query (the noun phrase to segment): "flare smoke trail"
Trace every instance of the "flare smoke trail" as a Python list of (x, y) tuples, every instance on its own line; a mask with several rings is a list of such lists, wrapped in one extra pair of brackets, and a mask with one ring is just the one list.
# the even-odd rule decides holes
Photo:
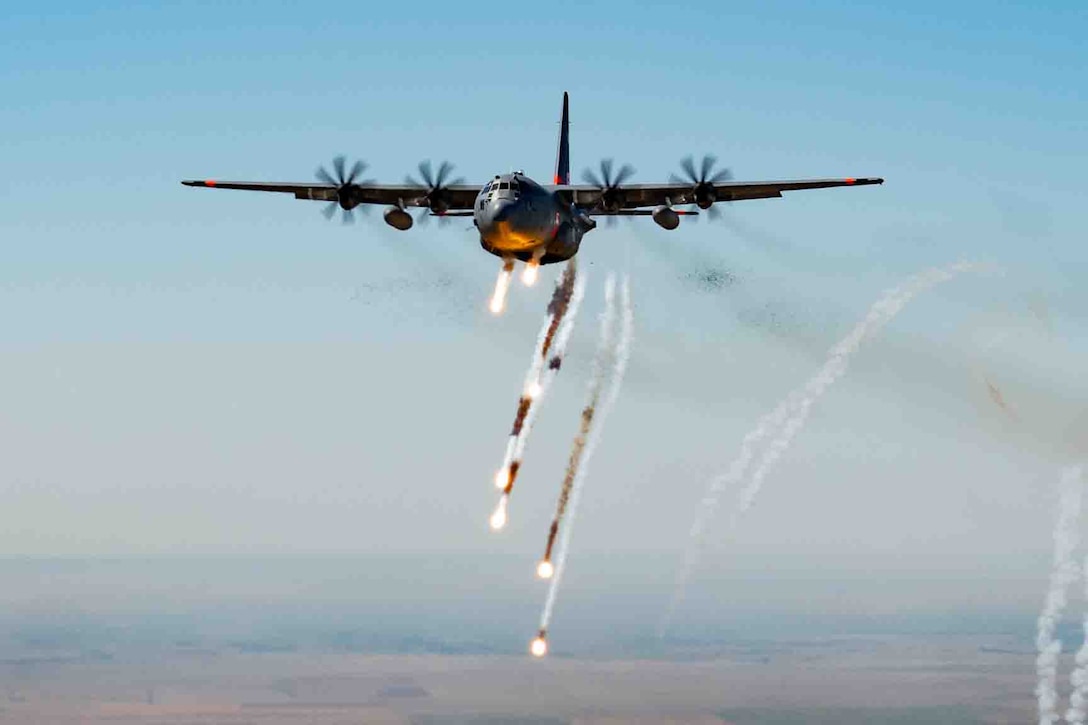
[[(575, 478), (581, 467), (582, 460), (600, 401), (604, 374), (604, 359), (599, 359), (593, 374), (589, 401), (582, 411), (580, 429), (574, 440), (568, 462), (557, 505), (557, 509), (550, 527), (543, 561), (550, 563), (552, 551), (560, 524), (567, 509)], [(606, 350), (612, 346), (611, 336), (615, 333), (610, 329), (602, 331), (602, 348)], [(611, 290), (606, 290), (607, 296)]]
[(1078, 574), (1077, 566), (1073, 560), (1073, 554), (1079, 539), (1077, 528), (1081, 510), (1082, 495), (1081, 472), (1080, 467), (1069, 467), (1063, 470), (1059, 486), (1059, 503), (1057, 520), (1053, 534), (1054, 543), (1052, 568), (1043, 607), (1038, 619), (1036, 641), (1037, 650), (1036, 669), (1038, 680), (1035, 692), (1038, 701), (1039, 725), (1048, 725), (1059, 720), (1056, 686), (1058, 661), (1062, 646), (1061, 642), (1055, 638), (1055, 631), (1066, 605), (1068, 588), (1075, 580)]
[(1005, 401), (1004, 396), (999, 387), (993, 383), (987, 378), (984, 377), (983, 379), (987, 387), (988, 394), (995, 405), (999, 407), (1008, 417), (1014, 421), (1018, 421), (1018, 417), (1014, 409)]
[[(585, 290), (585, 280), (584, 275), (576, 281), (564, 312), (563, 318), (554, 337), (554, 343), (551, 356), (546, 361), (541, 357), (541, 368), (537, 371), (538, 376), (535, 382), (536, 400), (542, 398), (558, 374), (570, 339)], [(535, 417), (539, 409), (539, 405), (532, 405), (523, 423), (522, 433), (517, 437), (513, 450), (513, 466), (520, 466)]]
[(937, 284), (951, 279), (961, 272), (976, 268), (973, 263), (961, 262), (946, 267), (927, 270), (888, 290), (871, 306), (866, 315), (851, 332), (830, 350), (823, 366), (804, 386), (792, 392), (774, 409), (759, 420), (755, 428), (743, 438), (740, 451), (725, 473), (712, 479), (699, 506), (689, 536), (689, 541), (670, 603), (658, 629), (659, 636), (663, 635), (683, 597), (686, 586), (695, 568), (703, 535), (718, 506), (723, 490), (742, 481), (756, 454), (757, 448), (765, 438), (774, 434), (750, 480), (740, 492), (737, 509), (729, 528), (750, 508), (768, 473), (805, 422), (811, 407), (846, 370), (850, 359), (865, 339), (880, 330), (917, 294)]
[(541, 401), (559, 371), (585, 291), (585, 277), (577, 275), (573, 260), (565, 270), (548, 307), (549, 315), (539, 337), (526, 379), (525, 391), (520, 399), (513, 431), (508, 441), (502, 465), (494, 482), (502, 491), (500, 501), (491, 519), (491, 526), (495, 531), (504, 527), (507, 520), (507, 505), (521, 466), (527, 440)]
[[(550, 525), (545, 551), (538, 573), (544, 578), (550, 578), (555, 571), (551, 563), (552, 552), (560, 524), (567, 508), (574, 481), (580, 467), (588, 438), (600, 400), (603, 374), (601, 370), (595, 370), (589, 401), (582, 411), (580, 429), (574, 440), (558, 501), (556, 512)], [(602, 334), (602, 346), (611, 345), (611, 341)]]
[(812, 405), (846, 372), (850, 359), (865, 338), (878, 331), (901, 311), (916, 295), (942, 282), (950, 280), (959, 273), (975, 266), (968, 263), (960, 263), (946, 268), (929, 270), (912, 278), (896, 296), (887, 299), (885, 304), (876, 303), (862, 322), (832, 350), (824, 366), (806, 385), (800, 395), (793, 414), (776, 437), (768, 446), (759, 464), (748, 483), (742, 490), (739, 499), (739, 512), (744, 513), (750, 508), (766, 476), (783, 453), (789, 446), (797, 432), (804, 426)]
[[(1071, 682), (1073, 689), (1070, 699), (1070, 705), (1065, 717), (1067, 722), (1076, 725), (1083, 725), (1088, 719), (1088, 614), (1084, 618), (1083, 628), (1085, 641), (1075, 655), (1075, 668), (1071, 675)], [(1088, 596), (1088, 557), (1086, 557), (1081, 570), (1084, 574), (1086, 596)], [(1079, 479), (1082, 471), (1079, 466), (1073, 469), (1066, 469), (1066, 473)], [(1042, 722), (1042, 711), (1040, 707), (1040, 721)]]
[[(551, 322), (546, 332), (541, 349), (540, 360), (541, 364), (552, 346), (558, 327), (565, 317), (570, 306), (574, 295), (577, 272), (575, 259), (572, 258), (565, 269), (546, 311), (551, 317)], [(539, 374), (539, 367), (536, 372)]]
[[(589, 428), (570, 487), (568, 510), (569, 520), (560, 537), (557, 557), (540, 621), (540, 632), (547, 632), (567, 559), (577, 506), (592, 456), (597, 446), (605, 419), (617, 399), (629, 359), (633, 330), (633, 309), (631, 301), (629, 278), (625, 275), (620, 290), (620, 328), (617, 338), (615, 330), (617, 314), (614, 299), (614, 280), (610, 275), (606, 288), (606, 307), (601, 326), (601, 340), (596, 356), (589, 398), (592, 404), (596, 401), (595, 421)], [(607, 389), (602, 395), (601, 388), (607, 378)], [(606, 368), (611, 361), (611, 369)], [(583, 424), (587, 417), (583, 414)], [(575, 448), (579, 445), (576, 438)]]
[(571, 488), (579, 467), (596, 411), (599, 404), (610, 358), (613, 354), (616, 321), (615, 304), (615, 278), (609, 274), (605, 289), (606, 307), (602, 314), (600, 338), (598, 353), (595, 357), (591, 377), (589, 399), (581, 414), (581, 425), (572, 447), (561, 491), (556, 519), (559, 519), (566, 508)]
[[(1088, 719), (1088, 614), (1083, 621), (1084, 642), (1075, 655), (1075, 668), (1070, 677), (1073, 690), (1070, 699), (1070, 705), (1065, 716), (1067, 722), (1076, 725), (1083, 725)], [(1082, 471), (1080, 466), (1073, 468), (1068, 468), (1063, 472), (1063, 476), (1068, 475), (1079, 481)], [(1086, 557), (1081, 570), (1085, 579), (1085, 592), (1088, 597), (1088, 557)], [(1040, 705), (1040, 722), (1043, 722), (1042, 715), (1043, 710)], [(1052, 670), (1046, 669), (1048, 676)], [(1053, 690), (1048, 690), (1049, 696)], [(1043, 651), (1040, 647), (1040, 656)]]
[(575, 292), (577, 276), (576, 260), (571, 259), (557, 284), (547, 308), (545, 324), (540, 333), (526, 378), (524, 388), (525, 394), (533, 399), (541, 395), (540, 385), (541, 374), (556, 337), (557, 331), (566, 318)]
[(577, 269), (573, 260), (570, 261), (557, 284), (547, 308), (547, 315), (539, 333), (533, 352), (504, 456), (502, 466), (496, 479), (496, 485), (505, 490), (511, 488), (516, 474), (516, 467), (511, 467), (515, 454), (515, 447), (521, 436), (535, 399), (542, 397), (541, 374), (556, 336), (558, 329), (567, 318), (572, 299), (576, 292)]

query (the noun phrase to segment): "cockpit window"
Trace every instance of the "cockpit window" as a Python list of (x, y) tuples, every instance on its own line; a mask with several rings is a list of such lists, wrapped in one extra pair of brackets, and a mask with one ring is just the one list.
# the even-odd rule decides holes
[(499, 186), (500, 190), (504, 189), (508, 189), (511, 185), (507, 182), (501, 182)]

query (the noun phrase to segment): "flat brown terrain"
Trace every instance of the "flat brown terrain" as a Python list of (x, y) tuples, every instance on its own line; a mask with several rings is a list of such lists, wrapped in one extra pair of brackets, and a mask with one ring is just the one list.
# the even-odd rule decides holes
[(1033, 655), (995, 637), (859, 637), (739, 647), (699, 660), (594, 660), (551, 657), (538, 661), (527, 656), (381, 655), (176, 650), (167, 653), (87, 661), (24, 657), (0, 663), (0, 723), (248, 723), (399, 723), (446, 725), (453, 723), (572, 723), (602, 725), (617, 723), (738, 723), (862, 722), (923, 723), (1025, 722), (1033, 719)]

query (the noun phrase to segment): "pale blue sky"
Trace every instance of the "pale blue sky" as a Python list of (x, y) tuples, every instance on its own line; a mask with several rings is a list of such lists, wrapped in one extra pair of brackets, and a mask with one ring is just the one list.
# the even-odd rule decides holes
[[(583, 246), (594, 311), (607, 267), (632, 270), (640, 331), (628, 389), (601, 448), (577, 541), (589, 550), (678, 552), (705, 479), (727, 462), (750, 424), (814, 369), (822, 355), (885, 287), (910, 273), (966, 257), (994, 262), (1007, 273), (955, 282), (910, 306), (828, 399), (771, 481), (735, 556), (788, 558), (797, 546), (847, 568), (866, 549), (925, 566), (948, 555), (980, 566), (1026, 552), (1044, 563), (1058, 456), (1034, 434), (995, 435), (976, 384), (981, 335), (1023, 329), (1034, 305), (1056, 333), (1045, 345), (1004, 345), (1009, 382), (1075, 418), (1083, 404), (1088, 210), (1084, 185), (1088, 9), (1084, 4), (905, 3), (687, 3), (676, 9), (636, 3), (420, 3), (379, 13), (362, 6), (313, 10), (294, 3), (190, 3), (150, 7), (64, 2), (6, 10), (0, 22), (0, 353), (5, 502), (0, 551), (12, 554), (352, 551), (495, 547), (483, 526), (493, 498), (489, 487), (547, 290), (514, 288), (508, 316), (492, 320), (483, 309), (497, 266), (462, 224), (398, 234), (373, 218), (352, 228), (324, 222), (317, 205), (277, 196), (184, 189), (179, 179), (203, 177), (306, 181), (338, 152), (365, 158), (376, 179), (398, 182), (423, 158), (450, 159), (472, 181), (517, 167), (542, 180), (551, 176), (561, 92), (571, 91), (573, 167), (578, 171), (606, 156), (634, 164), (642, 181), (667, 178), (683, 155), (715, 152), (741, 179), (880, 174), (884, 187), (791, 194), (730, 209), (750, 235), (698, 223), (668, 234), (643, 220), (592, 233)], [(592, 326), (585, 323), (531, 448), (504, 547), (536, 555), (583, 390)], [(708, 267), (732, 270), (740, 281), (725, 292), (702, 293), (684, 279)], [(824, 508), (822, 522), (796, 513)]]

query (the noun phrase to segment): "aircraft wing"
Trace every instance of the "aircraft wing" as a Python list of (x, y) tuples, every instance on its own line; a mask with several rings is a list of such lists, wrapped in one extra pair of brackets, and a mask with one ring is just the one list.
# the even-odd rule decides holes
[[(296, 199), (327, 201), (338, 201), (338, 187), (330, 184), (312, 183), (248, 182), (208, 180), (184, 180), (183, 185), (195, 187), (244, 190), (293, 194)], [(396, 205), (400, 203), (406, 206), (428, 206), (426, 199), (429, 188), (421, 185), (353, 184), (350, 189), (353, 201), (362, 204)], [(471, 210), (482, 185), (457, 184), (442, 187), (442, 195), (450, 210)]]
[[(754, 182), (738, 181), (727, 181), (713, 184), (716, 201), (723, 202), (779, 197), (787, 191), (880, 184), (885, 180), (875, 177), (849, 177), (849, 178)], [(624, 209), (655, 206), (669, 203), (675, 205), (692, 204), (696, 202), (693, 185), (689, 183), (669, 183), (665, 184), (636, 184), (615, 186), (614, 193)], [(569, 185), (553, 187), (558, 191), (569, 193), (573, 202), (581, 208), (590, 209), (599, 205), (604, 193), (600, 187), (589, 185)]]

